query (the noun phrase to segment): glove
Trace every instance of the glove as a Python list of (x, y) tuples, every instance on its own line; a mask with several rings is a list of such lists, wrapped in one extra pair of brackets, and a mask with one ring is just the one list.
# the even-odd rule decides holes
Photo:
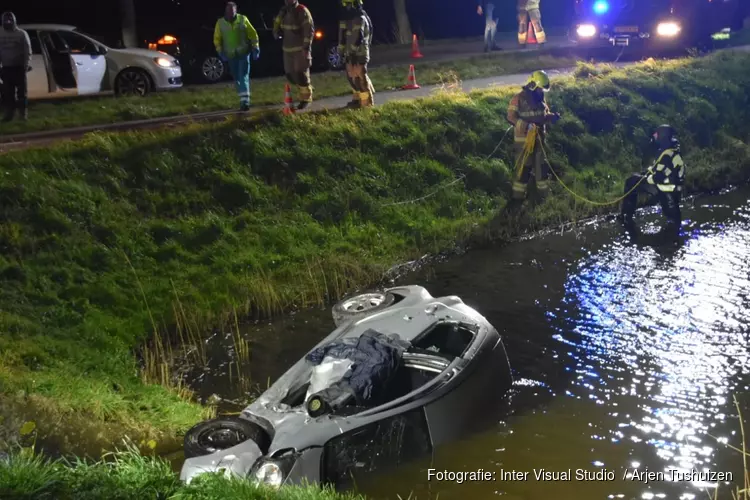
[(259, 47), (255, 47), (252, 51), (252, 57), (254, 61), (257, 61), (260, 57), (260, 49)]

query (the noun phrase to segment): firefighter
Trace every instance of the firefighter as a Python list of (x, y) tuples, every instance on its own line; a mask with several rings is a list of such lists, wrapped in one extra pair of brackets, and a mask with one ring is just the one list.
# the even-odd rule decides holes
[(230, 72), (235, 81), (235, 85), (240, 101), (240, 109), (246, 111), (250, 109), (250, 56), (254, 60), (258, 60), (260, 56), (259, 39), (257, 31), (252, 25), (247, 17), (237, 13), (237, 4), (231, 1), (226, 4), (224, 17), (220, 18), (216, 23), (213, 38), (215, 48), (221, 59), (228, 62)]
[(27, 74), (31, 69), (31, 60), (32, 50), (29, 35), (25, 30), (18, 28), (15, 15), (11, 12), (4, 12), (1, 17), (3, 28), (0, 32), (0, 79), (2, 83), (2, 89), (1, 96), (6, 109), (3, 121), (11, 121), (17, 108), (22, 120), (28, 120), (27, 102)]
[(660, 125), (651, 136), (651, 143), (657, 151), (657, 159), (645, 172), (633, 175), (625, 181), (624, 193), (628, 196), (622, 201), (620, 220), (627, 225), (632, 224), (639, 193), (645, 193), (656, 196), (662, 207), (662, 211), (668, 221), (668, 225), (679, 228), (681, 224), (680, 204), (684, 182), (685, 168), (680, 149), (680, 144), (675, 131), (670, 125)]
[(546, 36), (541, 21), (540, 0), (518, 0), (517, 6), (519, 26), (518, 29), (518, 42), (522, 47), (526, 48), (529, 20), (533, 27), (536, 39), (540, 47), (546, 43)]
[(338, 51), (345, 59), (347, 78), (354, 93), (352, 101), (346, 105), (350, 108), (370, 107), (374, 105), (374, 88), (367, 72), (367, 68), (370, 58), (370, 49), (373, 34), (372, 23), (364, 9), (362, 0), (341, 0), (341, 13), (339, 27), (339, 40)]
[(484, 51), (488, 52), (492, 50), (499, 50), (495, 41), (497, 26), (497, 20), (494, 15), (495, 2), (486, 0), (478, 0), (477, 12), (480, 16), (484, 14), (485, 16)]
[(285, 74), (289, 83), (298, 87), (299, 91), (299, 103), (297, 109), (301, 110), (306, 108), (312, 101), (312, 90), (310, 74), (312, 63), (311, 47), (314, 34), (314, 23), (310, 11), (296, 0), (285, 0), (285, 4), (275, 19), (273, 30), (275, 38), (283, 38), (283, 58)]
[[(511, 100), (508, 108), (507, 119), (514, 127), (514, 144), (517, 156), (515, 177), (512, 189), (514, 200), (522, 200), (526, 197), (528, 184), (533, 168), (537, 189), (544, 195), (549, 189), (548, 181), (549, 168), (543, 149), (546, 133), (546, 124), (555, 123), (561, 118), (559, 114), (550, 111), (545, 99), (545, 93), (550, 90), (550, 79), (545, 71), (539, 70), (533, 73), (520, 93), (516, 94)], [(524, 160), (524, 153), (528, 134), (534, 126), (537, 136), (531, 152)]]

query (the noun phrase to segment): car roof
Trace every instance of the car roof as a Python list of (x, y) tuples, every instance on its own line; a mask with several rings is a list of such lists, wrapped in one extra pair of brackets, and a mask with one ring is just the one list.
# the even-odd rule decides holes
[(21, 29), (48, 30), (59, 30), (72, 31), (76, 29), (76, 27), (71, 25), (57, 24), (46, 24), (43, 23), (39, 24), (21, 24), (17, 26)]

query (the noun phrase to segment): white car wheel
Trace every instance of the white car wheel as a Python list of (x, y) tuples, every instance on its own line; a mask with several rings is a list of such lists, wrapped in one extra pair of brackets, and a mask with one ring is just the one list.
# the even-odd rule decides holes
[(344, 66), (343, 59), (343, 55), (339, 53), (337, 45), (329, 49), (328, 56), (329, 69), (336, 70), (340, 69)]
[(201, 66), (201, 75), (207, 82), (212, 83), (219, 82), (224, 76), (226, 71), (226, 67), (223, 61), (218, 56), (210, 56), (205, 58)]
[(333, 306), (332, 313), (334, 323), (337, 327), (348, 322), (361, 319), (387, 308), (395, 303), (396, 298), (392, 293), (376, 292), (369, 292), (346, 299)]

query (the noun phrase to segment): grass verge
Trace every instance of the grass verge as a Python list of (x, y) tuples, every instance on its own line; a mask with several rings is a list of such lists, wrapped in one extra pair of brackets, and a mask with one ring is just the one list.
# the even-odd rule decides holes
[(255, 500), (365, 500), (362, 496), (350, 494), (339, 494), (329, 489), (315, 486), (303, 487), (286, 487), (275, 490), (241, 480), (230, 479), (218, 474), (204, 474), (188, 485), (183, 484), (173, 472), (169, 463), (162, 459), (141, 455), (136, 448), (130, 447), (122, 451), (111, 453), (99, 461), (68, 460), (48, 460), (25, 449), (0, 459), (0, 498), (18, 500), (99, 500), (104, 498), (114, 500), (139, 500), (143, 499), (186, 500), (234, 499)]
[[(366, 111), (311, 114), (288, 119), (275, 115), (262, 123), (204, 124), (168, 131), (94, 135), (81, 142), (0, 156), (0, 410), (6, 440), (27, 421), (35, 420), (41, 440), (59, 438), (63, 449), (94, 442), (85, 452), (93, 454), (125, 435), (155, 443), (159, 449), (210, 411), (192, 403), (173, 371), (172, 352), (187, 344), (198, 344), (211, 326), (232, 324), (237, 317), (266, 316), (292, 308), (325, 303), (356, 287), (377, 281), (392, 264), (449, 247), (470, 237), (507, 237), (524, 230), (553, 225), (611, 209), (583, 204), (555, 185), (551, 196), (514, 216), (504, 213), (513, 171), (510, 146), (503, 117), (513, 88), (466, 93), (449, 93), (419, 102), (397, 103)], [(642, 168), (649, 131), (665, 121), (675, 125), (683, 138), (690, 190), (714, 188), (745, 180), (750, 169), (750, 122), (747, 115), (750, 92), (749, 55), (724, 53), (701, 59), (643, 64), (626, 70), (581, 65), (574, 76), (556, 85), (548, 99), (564, 116), (549, 136), (549, 152), (555, 169), (571, 187), (588, 198), (600, 201), (617, 198), (627, 175)]]
[[(0, 135), (52, 130), (203, 112), (236, 109), (239, 104), (235, 90), (229, 85), (220, 84), (213, 86), (186, 87), (180, 91), (151, 94), (145, 98), (116, 98), (108, 97), (74, 98), (56, 101), (31, 102), (29, 122), (0, 123)], [(549, 69), (574, 66), (576, 61), (569, 50), (552, 49), (521, 54), (493, 54), (452, 61), (415, 64), (417, 80), (421, 85), (437, 84), (456, 76), (463, 80), (497, 75), (518, 73), (541, 68)], [(350, 94), (351, 90), (343, 72), (326, 72), (313, 75), (312, 80), (316, 99)], [(252, 81), (253, 105), (283, 104), (285, 78), (265, 78)], [(379, 67), (371, 69), (370, 74), (377, 91), (397, 89), (406, 84), (408, 65), (389, 67)]]

